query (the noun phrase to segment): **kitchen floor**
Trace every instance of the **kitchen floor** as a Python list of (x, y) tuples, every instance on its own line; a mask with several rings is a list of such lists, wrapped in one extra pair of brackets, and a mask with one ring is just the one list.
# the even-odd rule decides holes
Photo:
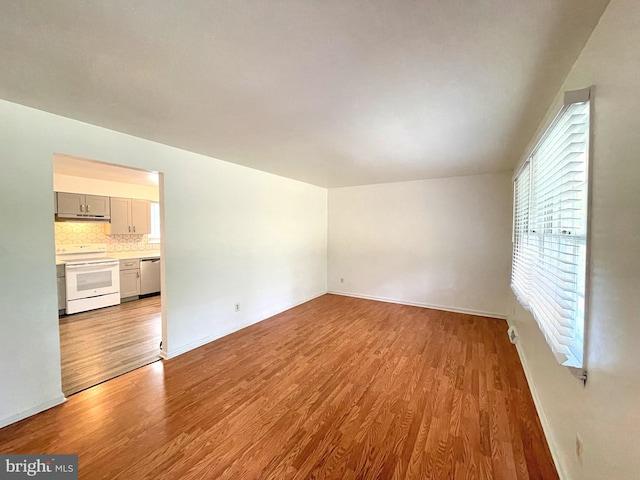
[(161, 335), (161, 297), (158, 295), (105, 308), (72, 315), (60, 318), (61, 363), (62, 367), (62, 389), (65, 397), (153, 362), (159, 359)]

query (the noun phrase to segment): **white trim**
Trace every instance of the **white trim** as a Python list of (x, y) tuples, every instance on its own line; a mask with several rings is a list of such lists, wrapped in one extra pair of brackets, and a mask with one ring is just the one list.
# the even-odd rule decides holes
[[(517, 352), (525, 374), (529, 389), (531, 393), (536, 410), (542, 426), (543, 432), (548, 444), (550, 452), (560, 480), (569, 480), (570, 477), (564, 467), (564, 464), (560, 462), (561, 456), (559, 447), (552, 433), (550, 423), (543, 408), (541, 399), (535, 387), (530, 371), (526, 357), (522, 349), (520, 340), (515, 345)], [(506, 319), (509, 326), (515, 328), (507, 315)]]
[(168, 360), (223, 337), (265, 320), (288, 310), (296, 307), (321, 296), (325, 295), (328, 292), (324, 291), (322, 292), (311, 296), (294, 304), (281, 309), (278, 309), (266, 314), (263, 318), (253, 321), (251, 321), (239, 327), (235, 326), (234, 327), (219, 331), (213, 334), (172, 350), (165, 350), (164, 344), (159, 356), (164, 360)]
[(161, 351), (160, 356), (165, 360), (169, 360), (185, 353), (189, 351), (200, 347), (206, 344), (232, 333), (237, 330), (230, 329), (229, 331), (224, 331), (205, 337), (173, 350)]
[(359, 298), (377, 301), (426, 308), (451, 312), (501, 319), (506, 320), (507, 317), (503, 314), (456, 307), (430, 304), (421, 302), (413, 302), (397, 299), (343, 292), (333, 291), (329, 291), (326, 293), (350, 297)]
[(567, 91), (564, 94), (564, 105), (570, 105), (576, 103), (582, 103), (590, 101), (593, 85), (579, 90)]
[[(590, 335), (588, 334), (591, 321), (591, 272), (592, 268), (591, 259), (592, 229), (592, 209), (593, 189), (594, 155), (595, 130), (594, 125), (596, 120), (595, 101), (595, 91), (596, 87), (593, 85), (589, 87), (590, 114), (590, 120), (587, 159), (587, 188), (588, 193), (587, 197), (586, 242), (586, 257), (585, 261), (586, 265), (585, 280), (585, 298), (583, 326), (583, 357), (582, 368), (583, 372), (588, 372), (588, 353), (590, 345)], [(586, 378), (582, 380), (586, 383)]]
[(9, 425), (44, 411), (61, 404), (67, 401), (66, 396), (65, 398), (61, 393), (58, 397), (42, 403), (33, 407), (11, 416), (1, 419), (0, 420), (0, 428), (3, 428)]
[[(567, 107), (574, 103), (581, 103), (589, 101), (593, 98), (594, 85), (582, 89), (564, 92), (560, 99), (556, 99), (547, 112), (543, 121), (539, 126), (531, 140), (524, 151), (524, 155), (519, 160), (513, 173), (512, 180), (515, 180), (520, 171), (542, 141), (547, 130), (552, 126)], [(593, 112), (592, 108), (590, 117), (592, 118)], [(551, 118), (549, 118), (552, 112), (555, 112)], [(591, 125), (589, 131), (593, 131)]]

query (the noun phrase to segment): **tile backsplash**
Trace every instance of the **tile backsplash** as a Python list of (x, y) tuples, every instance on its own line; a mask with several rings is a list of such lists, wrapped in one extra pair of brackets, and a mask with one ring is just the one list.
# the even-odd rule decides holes
[(148, 235), (132, 234), (109, 234), (109, 225), (105, 223), (56, 222), (55, 223), (55, 240), (56, 246), (73, 244), (94, 243), (102, 243), (107, 245), (108, 252), (138, 251), (159, 250), (160, 243), (148, 243)]

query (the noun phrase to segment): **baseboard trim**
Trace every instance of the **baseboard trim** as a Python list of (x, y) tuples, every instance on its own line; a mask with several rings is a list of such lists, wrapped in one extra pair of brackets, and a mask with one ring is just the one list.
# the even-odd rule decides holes
[(487, 312), (469, 309), (447, 306), (437, 305), (419, 302), (412, 302), (396, 299), (374, 296), (351, 293), (333, 291), (329, 291), (326, 293), (350, 297), (359, 298), (377, 301), (426, 308), (443, 311), (495, 318), (506, 320), (507, 317), (505, 315), (492, 312)]
[(54, 407), (63, 403), (67, 401), (66, 397), (61, 394), (54, 399), (44, 402), (29, 409), (23, 411), (19, 413), (2, 419), (0, 419), (0, 428), (3, 428), (9, 425), (17, 422), (26, 418), (44, 411)]
[[(540, 419), (544, 435), (549, 446), (550, 452), (556, 468), (560, 480), (568, 480), (569, 476), (565, 470), (563, 465), (560, 461), (559, 449), (552, 432), (549, 421), (542, 406), (542, 402), (532, 379), (531, 373), (526, 355), (520, 345), (520, 339), (518, 339), (515, 344), (517, 352), (525, 374), (538, 416)], [(509, 326), (514, 326), (508, 317), (506, 319)]]
[(326, 290), (319, 293), (317, 293), (290, 306), (283, 308), (274, 310), (269, 313), (267, 313), (265, 317), (259, 320), (250, 324), (254, 324), (267, 319), (284, 312), (292, 308), (294, 308), (315, 299), (327, 294), (328, 293)]
[(172, 350), (162, 350), (160, 353), (160, 357), (164, 360), (169, 360), (194, 349), (233, 333), (265, 320), (290, 309), (298, 306), (326, 294), (327, 292), (323, 291), (284, 308), (274, 310), (266, 314), (261, 318), (238, 327), (236, 327), (220, 331), (213, 334)]

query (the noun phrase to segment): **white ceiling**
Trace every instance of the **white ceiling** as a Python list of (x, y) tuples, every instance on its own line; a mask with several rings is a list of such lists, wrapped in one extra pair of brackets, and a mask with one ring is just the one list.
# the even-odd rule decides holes
[(609, 0), (371, 0), (292, 0), (256, 1), (138, 0), (131, 2), (104, 0), (0, 1), (0, 98), (273, 173), (328, 187), (505, 171), (513, 168)]

